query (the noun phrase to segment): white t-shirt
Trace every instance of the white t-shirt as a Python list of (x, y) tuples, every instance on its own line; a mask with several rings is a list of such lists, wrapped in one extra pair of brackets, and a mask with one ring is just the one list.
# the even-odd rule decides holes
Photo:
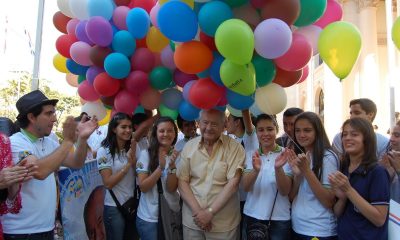
[[(57, 199), (55, 176), (52, 172), (46, 179), (42, 180), (32, 179), (22, 184), (21, 191), (22, 208), (18, 214), (6, 214), (1, 217), (1, 222), (3, 225), (3, 232), (10, 234), (23, 234), (44, 232), (52, 230), (54, 228)], [(39, 160), (49, 155), (58, 148), (59, 144), (52, 139), (48, 137), (37, 139), (31, 138), (21, 132), (19, 132), (10, 137), (13, 163), (15, 164), (30, 155), (36, 156)]]
[[(383, 135), (375, 132), (376, 136), (377, 150), (377, 155), (378, 159), (381, 159), (386, 152), (388, 144), (389, 144), (389, 139)], [(341, 132), (337, 134), (336, 134), (332, 142), (332, 146), (334, 150), (337, 154), (342, 155), (344, 151), (343, 149), (341, 137)]]
[(106, 138), (108, 130), (108, 124), (104, 125), (99, 127), (92, 133), (87, 141), (88, 144), (92, 151), (97, 151), (101, 146), (101, 142)]
[[(124, 150), (119, 153), (115, 153), (115, 157), (113, 160), (108, 148), (100, 147), (97, 153), (97, 159), (98, 167), (99, 171), (106, 169), (111, 169), (112, 173), (116, 173), (120, 171), (128, 162), (127, 155)], [(129, 198), (133, 196), (133, 193), (135, 185), (135, 173), (133, 167), (129, 169), (129, 170), (119, 183), (117, 183), (112, 189), (116, 197), (121, 205), (126, 202)], [(104, 205), (109, 206), (117, 206), (111, 195), (108, 189), (106, 192), (104, 201)]]
[[(143, 220), (149, 222), (158, 222), (158, 194), (157, 183), (147, 192), (142, 192), (141, 195), (138, 208), (137, 216)], [(163, 186), (163, 193), (166, 198), (169, 205), (171, 209), (175, 211), (179, 211), (179, 195), (177, 192), (173, 193), (166, 192), (165, 184), (167, 177), (168, 171), (166, 166), (162, 174), (161, 179)], [(136, 169), (136, 173), (138, 174), (142, 173), (151, 174), (149, 168), (149, 162), (150, 158), (147, 150), (142, 150), (138, 159)], [(167, 167), (170, 161), (167, 155), (166, 162)], [(176, 161), (176, 165), (178, 165), (179, 157)]]
[[(244, 209), (244, 214), (251, 217), (261, 220), (269, 220), (277, 189), (274, 164), (277, 157), (283, 152), (283, 148), (278, 146), (274, 151), (270, 152), (265, 155), (263, 153), (261, 156), (262, 165), (259, 173), (251, 191), (247, 193), (247, 197)], [(290, 220), (290, 204), (288, 196), (283, 196), (278, 193), (272, 215), (272, 220), (277, 220), (281, 221)], [(252, 156), (255, 151), (248, 151), (246, 154), (246, 160), (244, 168), (245, 175), (253, 170), (252, 161)], [(283, 168), (285, 173), (291, 177), (292, 173), (288, 164), (285, 164)]]
[[(337, 235), (336, 228), (336, 218), (331, 209), (326, 209), (316, 197), (305, 178), (303, 177), (300, 183), (298, 193), (292, 204), (292, 228), (296, 233), (309, 236), (316, 236), (325, 237)], [(323, 161), (321, 181), (322, 185), (327, 188), (331, 188), (328, 179), (329, 174), (336, 172), (339, 166), (338, 160), (332, 151), (325, 151)], [(310, 167), (312, 168), (312, 161), (311, 159)]]

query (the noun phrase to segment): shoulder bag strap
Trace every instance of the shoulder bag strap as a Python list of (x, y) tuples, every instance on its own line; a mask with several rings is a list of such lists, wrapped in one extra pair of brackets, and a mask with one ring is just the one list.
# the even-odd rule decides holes
[(272, 208), (269, 219), (268, 228), (271, 224), (272, 214), (273, 214), (274, 208), (276, 201), (278, 193), (278, 191), (277, 189), (275, 196)]
[(120, 209), (122, 207), (120, 203), (116, 197), (114, 193), (111, 189), (108, 189), (108, 190), (110, 193), (113, 199), (116, 204), (118, 209)]

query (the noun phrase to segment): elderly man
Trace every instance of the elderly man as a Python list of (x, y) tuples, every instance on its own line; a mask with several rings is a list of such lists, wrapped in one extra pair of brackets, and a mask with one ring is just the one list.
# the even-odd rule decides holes
[(238, 190), (245, 154), (243, 147), (237, 141), (230, 137), (222, 134), (224, 127), (225, 116), (223, 112), (216, 110), (201, 111), (200, 122), (200, 128), (201, 136), (194, 139), (188, 142), (181, 153), (181, 161), (178, 168), (179, 190), (184, 201), (182, 213), (184, 229), (183, 230), (184, 239), (239, 239), (239, 235), (240, 211)]
[[(29, 93), (21, 97), (16, 104), (19, 114), (17, 117), (18, 122), (21, 128), (21, 132), (15, 134), (10, 138), (11, 142), (12, 156), (13, 163), (17, 165), (24, 164), (33, 164), (37, 166), (37, 171), (33, 176), (36, 178), (23, 183), (21, 188), (22, 210), (17, 214), (6, 214), (1, 217), (1, 221), (3, 225), (5, 239), (54, 240), (54, 235), (53, 231), (54, 227), (57, 202), (57, 193), (54, 173), (61, 165), (73, 168), (81, 168), (84, 164), (87, 151), (87, 139), (97, 126), (97, 120), (93, 119), (85, 122), (76, 123), (72, 117), (68, 117), (63, 126), (63, 141), (61, 145), (50, 138), (49, 137), (54, 124), (56, 122), (55, 107), (58, 100), (54, 99), (48, 99), (41, 91), (37, 90)], [(75, 152), (73, 146), (76, 141), (77, 145)]]

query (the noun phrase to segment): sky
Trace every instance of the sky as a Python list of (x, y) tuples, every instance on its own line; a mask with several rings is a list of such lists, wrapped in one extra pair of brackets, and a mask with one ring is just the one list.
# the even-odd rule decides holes
[[(35, 48), (36, 30), (38, 11), (38, 4), (39, 0), (14, 0), (9, 1), (0, 8), (0, 86), (4, 86), (7, 80), (15, 76), (15, 72), (26, 71), (33, 73), (33, 68), (34, 56), (32, 52)], [(56, 0), (46, 0), (45, 5), (43, 23), (42, 48), (40, 61), (39, 78), (44, 78), (48, 80), (50, 87), (66, 94), (75, 96), (77, 89), (68, 85), (65, 78), (65, 74), (57, 71), (53, 65), (53, 58), (57, 53), (55, 45), (56, 39), (63, 34), (55, 28), (52, 19), (55, 12), (59, 11)]]

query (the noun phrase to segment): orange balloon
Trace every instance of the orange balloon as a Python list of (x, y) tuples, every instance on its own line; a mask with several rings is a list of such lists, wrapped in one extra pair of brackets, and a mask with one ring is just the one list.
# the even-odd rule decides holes
[(276, 75), (273, 81), (271, 82), (278, 84), (284, 88), (289, 87), (297, 83), (301, 78), (303, 73), (303, 69), (301, 69), (297, 71), (287, 71), (276, 67)]
[(212, 63), (213, 59), (213, 55), (211, 50), (203, 43), (199, 41), (191, 41), (180, 44), (176, 47), (174, 55), (174, 61), (178, 69), (185, 73), (190, 74), (195, 74), (204, 71), (209, 68)]

